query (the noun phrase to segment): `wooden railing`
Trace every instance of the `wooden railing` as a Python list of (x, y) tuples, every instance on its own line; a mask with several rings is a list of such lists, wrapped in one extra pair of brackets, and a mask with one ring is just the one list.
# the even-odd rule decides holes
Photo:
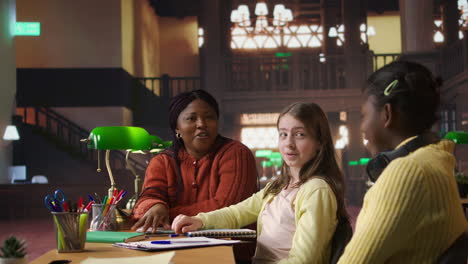
[(451, 78), (464, 71), (466, 67), (468, 61), (467, 54), (467, 47), (468, 43), (466, 39), (459, 40), (449, 46), (442, 47), (440, 53), (441, 62), (440, 73), (443, 79), (443, 80), (447, 80)]
[[(291, 56), (259, 55), (261, 56), (243, 55), (238, 55), (231, 57), (225, 59), (225, 74), (224, 78), (226, 91), (283, 91), (306, 90), (321, 90), (346, 89), (345, 58), (343, 55), (332, 55), (322, 56), (317, 53), (297, 53)], [(160, 77), (150, 77), (134, 78), (140, 83), (156, 95), (162, 97), (169, 98), (180, 93), (201, 88), (200, 77), (172, 77), (168, 75), (164, 75)], [(380, 54), (373, 54), (370, 52), (360, 56), (359, 62), (363, 72), (364, 78), (373, 71), (397, 59), (401, 55), (396, 53)]]
[(201, 88), (200, 81), (200, 77), (171, 77), (168, 75), (163, 75), (160, 77), (141, 77), (135, 78), (138, 82), (146, 87), (156, 95), (161, 96), (168, 98), (183, 92), (195, 90)]
[(380, 54), (374, 54), (373, 57), (373, 71), (375, 71), (384, 66), (398, 59), (401, 54), (397, 53), (382, 53)]
[[(260, 56), (244, 55), (238, 55), (225, 59), (225, 83), (226, 91), (230, 92), (243, 91), (249, 92), (262, 91), (286, 91), (309, 90), (323, 90), (346, 89), (345, 58), (343, 55), (334, 55), (322, 56), (317, 53), (312, 54), (308, 53), (303, 54), (298, 53), (293, 55), (284, 57), (278, 57), (274, 55), (264, 55)], [(368, 73), (372, 72), (372, 61), (369, 52), (360, 56), (359, 62), (362, 66), (364, 79)]]

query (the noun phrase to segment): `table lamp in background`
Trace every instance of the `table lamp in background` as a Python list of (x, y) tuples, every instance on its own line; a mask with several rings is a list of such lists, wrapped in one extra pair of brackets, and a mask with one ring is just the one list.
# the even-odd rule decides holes
[[(467, 161), (462, 159), (461, 160), (457, 159), (456, 162), (455, 178), (458, 186), (459, 193), (462, 198), (468, 197), (468, 174), (466, 174), (463, 170), (464, 168), (466, 172), (466, 168), (462, 167), (463, 161)], [(465, 145), (465, 149), (466, 148), (466, 144), (468, 144), (468, 132), (460, 131), (452, 131), (447, 133), (444, 137), (446, 139), (452, 140), (455, 144), (460, 145)], [(464, 210), (466, 210), (467, 205), (463, 205)]]
[(260, 163), (262, 168), (262, 175), (260, 179), (259, 178), (260, 184), (261, 186), (262, 182), (266, 182), (268, 179), (268, 177), (266, 175), (266, 168), (269, 167), (271, 167), (271, 164), (268, 166), (268, 159), (270, 156), (272, 152), (272, 150), (257, 150), (255, 153), (255, 157), (258, 158), (262, 159)]
[(133, 166), (128, 159), (129, 152), (147, 153), (160, 151), (168, 147), (173, 143), (170, 141), (163, 141), (158, 137), (150, 135), (145, 129), (139, 127), (119, 126), (106, 126), (104, 127), (97, 127), (93, 129), (87, 139), (83, 139), (80, 141), (87, 143), (88, 148), (98, 150), (98, 172), (100, 172), (100, 159), (99, 150), (106, 150), (105, 159), (106, 167), (110, 178), (111, 186), (108, 191), (108, 197), (111, 197), (116, 186), (113, 174), (110, 165), (110, 150), (127, 150), (126, 160), (127, 168), (135, 175), (135, 194), (131, 199), (137, 199), (139, 191), (141, 180)]
[(457, 144), (468, 144), (468, 132), (460, 131), (450, 131), (452, 132), (448, 132), (444, 137), (444, 139), (448, 139), (453, 141)]
[(279, 176), (281, 174), (282, 158), (280, 152), (272, 152), (269, 158), (272, 163), (273, 167), (272, 176), (271, 180), (276, 180)]

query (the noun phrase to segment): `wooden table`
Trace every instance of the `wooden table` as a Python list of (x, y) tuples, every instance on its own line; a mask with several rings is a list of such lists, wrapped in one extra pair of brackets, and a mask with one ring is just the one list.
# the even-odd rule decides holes
[(461, 202), (462, 206), (467, 218), (468, 218), (468, 212), (467, 214), (466, 210), (468, 207), (468, 198), (461, 198)]
[[(84, 252), (76, 253), (57, 253), (56, 249), (50, 251), (31, 262), (33, 264), (45, 264), (55, 260), (72, 260), (71, 264), (77, 264), (88, 257), (105, 258), (130, 257), (143, 256), (147, 256), (150, 254), (157, 254), (160, 252), (147, 252), (122, 248), (113, 247), (111, 243), (86, 243)], [(215, 247), (209, 247), (189, 249), (181, 249), (175, 250), (175, 255), (171, 262), (176, 264), (195, 263), (235, 263), (232, 246), (217, 246)]]
[(462, 205), (466, 206), (467, 204), (468, 206), (468, 198), (461, 198), (461, 201)]

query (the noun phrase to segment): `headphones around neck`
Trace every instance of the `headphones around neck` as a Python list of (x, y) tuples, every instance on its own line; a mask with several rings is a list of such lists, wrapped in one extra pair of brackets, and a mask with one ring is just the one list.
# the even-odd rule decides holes
[(406, 156), (410, 153), (424, 146), (438, 142), (440, 139), (436, 135), (431, 133), (420, 135), (410, 141), (404, 145), (395, 150), (391, 151), (380, 152), (369, 161), (366, 168), (367, 173), (370, 180), (375, 183), (380, 175), (390, 162), (400, 157)]

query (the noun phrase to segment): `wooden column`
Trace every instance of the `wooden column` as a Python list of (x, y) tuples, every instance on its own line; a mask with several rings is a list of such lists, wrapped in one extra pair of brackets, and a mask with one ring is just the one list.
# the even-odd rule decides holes
[(434, 26), (433, 19), (433, 1), (423, 0), (400, 0), (399, 3), (400, 9), (401, 23), (402, 45), (403, 53), (427, 52), (434, 50), (433, 33)]
[(337, 27), (341, 22), (338, 18), (340, 4), (340, 0), (321, 0), (321, 22), (323, 29), (324, 34), (324, 38), (322, 44), (322, 53), (326, 56), (326, 60), (323, 75), (323, 87), (330, 89), (337, 89), (338, 83), (337, 85), (336, 78), (337, 72), (336, 68), (337, 58), (337, 37), (329, 37), (328, 34), (331, 27)]
[(449, 46), (450, 45), (458, 40), (458, 36), (459, 26), (458, 21), (459, 17), (459, 13), (456, 1), (450, 0), (445, 0), (441, 3), (442, 15), (444, 40), (444, 44)]
[[(363, 19), (362, 15), (363, 1), (361, 0), (352, 1), (346, 0), (342, 0), (342, 14), (345, 31), (344, 53), (345, 67), (345, 79), (346, 89), (361, 89), (366, 77), (363, 62), (362, 64), (364, 53), (367, 49), (367, 45), (361, 44), (360, 31), (359, 27)], [(349, 160), (358, 160), (365, 156), (365, 150), (362, 142), (362, 138), (360, 130), (360, 114), (358, 109), (348, 109), (347, 118), (347, 123), (349, 134), (349, 144), (347, 148), (346, 158)], [(347, 164), (344, 166), (348, 166), (346, 177), (356, 179), (354, 178), (359, 178), (360, 174), (359, 170), (351, 169)]]
[(362, 52), (359, 27), (361, 19), (360, 18), (360, 0), (352, 1), (342, 0), (342, 14), (345, 31), (344, 35), (345, 39), (344, 46), (345, 71), (346, 85), (346, 89), (354, 89), (359, 88), (362, 83), (362, 79), (361, 74), (363, 71), (360, 61)]
[(200, 68), (202, 88), (210, 93), (219, 101), (222, 94), (223, 84), (223, 69), (224, 71), (222, 56), (222, 47), (223, 43), (222, 28), (222, 22), (221, 11), (222, 9), (221, 0), (201, 0), (201, 13), (199, 20), (200, 27), (202, 27), (204, 31), (204, 42), (203, 46), (200, 50)]
[(2, 0), (0, 3), (0, 88), (0, 170), (0, 183), (9, 183), (8, 176), (8, 167), (11, 166), (12, 160), (12, 146), (11, 141), (4, 141), (3, 136), (7, 125), (11, 125), (15, 99), (16, 87), (16, 65), (15, 52), (14, 31), (16, 19), (16, 0)]

